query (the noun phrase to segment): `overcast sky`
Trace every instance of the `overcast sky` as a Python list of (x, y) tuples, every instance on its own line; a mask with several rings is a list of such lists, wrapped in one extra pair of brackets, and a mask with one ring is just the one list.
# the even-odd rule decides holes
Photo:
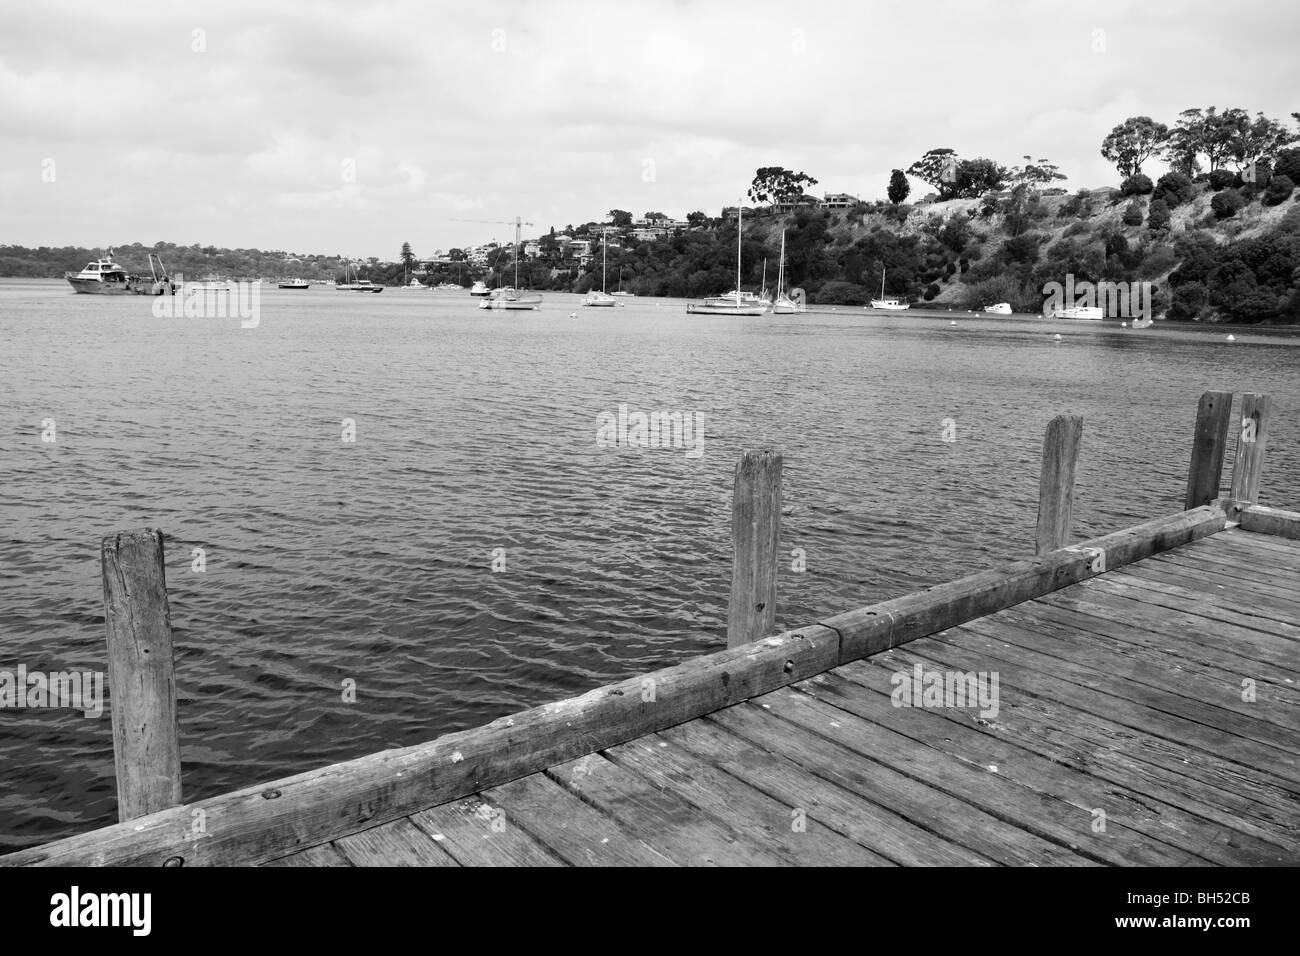
[(5, 3), (0, 56), (0, 243), (92, 246), (157, 240), (395, 259), (404, 240), (419, 254), (514, 235), (511, 226), (456, 222), (455, 218), (531, 221), (541, 228), (599, 219), (611, 208), (682, 216), (696, 208), (714, 214), (743, 194), (759, 165), (802, 169), (820, 180), (814, 189), (882, 199), (890, 171), (941, 145), (1015, 165), (1027, 153), (1059, 163), (1073, 188), (1115, 184), (1115, 172), (1097, 155), (1101, 138), (1127, 116), (1145, 114), (1172, 125), (1181, 108), (1238, 106), (1283, 120), (1300, 107), (1300, 4), (1287, 0), (1056, 3), (1049, 0), (714, 2), (390, 2), (63, 2)]

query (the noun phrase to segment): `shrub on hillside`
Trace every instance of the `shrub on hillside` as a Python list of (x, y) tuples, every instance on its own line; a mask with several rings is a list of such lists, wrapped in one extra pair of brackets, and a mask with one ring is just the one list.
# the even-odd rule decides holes
[(1149, 206), (1147, 222), (1148, 228), (1152, 233), (1161, 233), (1166, 231), (1170, 228), (1171, 220), (1171, 214), (1167, 202), (1163, 199), (1153, 199)]
[(1216, 194), (1211, 203), (1211, 207), (1216, 218), (1221, 220), (1231, 218), (1246, 204), (1238, 191), (1230, 189), (1225, 189)]
[(1123, 196), (1133, 196), (1146, 195), (1153, 192), (1154, 186), (1150, 178), (1143, 174), (1139, 173), (1124, 179), (1119, 192)]
[(1195, 193), (1195, 189), (1191, 179), (1182, 173), (1170, 172), (1160, 177), (1156, 184), (1152, 194), (1152, 201), (1163, 200), (1171, 209), (1192, 199)]
[(1221, 191), (1232, 186), (1237, 179), (1237, 173), (1230, 170), (1222, 169), (1217, 169), (1209, 174), (1208, 181), (1210, 188), (1216, 192)]
[(1143, 221), (1143, 216), (1141, 204), (1136, 201), (1128, 203), (1122, 218), (1122, 222), (1128, 226), (1140, 226)]
[(1279, 174), (1272, 177), (1262, 199), (1263, 204), (1269, 206), (1275, 206), (1285, 202), (1290, 198), (1295, 187), (1293, 180), (1289, 176)]
[(1275, 176), (1285, 176), (1295, 183), (1300, 182), (1300, 148), (1290, 148), (1279, 152), (1276, 158), (1273, 171)]
[(1039, 235), (1032, 233), (1025, 233), (1007, 240), (1003, 247), (1003, 256), (1006, 262), (1011, 263), (1021, 262), (1026, 263), (1034, 263), (1038, 257)]
[(923, 297), (925, 301), (931, 301), (938, 295), (941, 290), (939, 285), (932, 283), (926, 287)]

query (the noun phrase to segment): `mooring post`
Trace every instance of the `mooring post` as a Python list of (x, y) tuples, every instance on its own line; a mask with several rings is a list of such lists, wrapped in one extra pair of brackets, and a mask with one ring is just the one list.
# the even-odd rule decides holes
[(108, 668), (117, 787), (119, 821), (126, 821), (182, 803), (179, 737), (175, 690), (172, 635), (165, 577), (162, 531), (146, 529), (105, 536), (101, 548)]
[(1271, 407), (1271, 401), (1268, 395), (1256, 393), (1244, 393), (1242, 397), (1240, 423), (1230, 491), (1231, 503), (1229, 519), (1237, 521), (1243, 508), (1258, 502), (1259, 483), (1265, 456), (1266, 439)]
[(734, 482), (732, 532), (734, 549), (733, 572), (727, 631), (727, 647), (735, 647), (768, 636), (775, 627), (776, 586), (782, 493), (783, 455), (778, 451), (746, 451), (736, 466)]
[(1079, 415), (1059, 415), (1050, 421), (1045, 433), (1040, 477), (1039, 504), (1036, 533), (1036, 553), (1040, 554), (1062, 548), (1068, 543), (1072, 520), (1072, 505), (1083, 420)]
[(1231, 420), (1232, 392), (1206, 391), (1199, 402), (1184, 505), (1184, 510), (1190, 510), (1218, 501), (1226, 453), (1228, 432)]

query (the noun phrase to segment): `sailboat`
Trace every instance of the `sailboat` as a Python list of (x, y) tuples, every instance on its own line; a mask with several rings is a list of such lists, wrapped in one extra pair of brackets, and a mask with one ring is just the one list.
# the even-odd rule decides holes
[(521, 217), (516, 217), (516, 238), (514, 246), (514, 278), (515, 286), (493, 290), (487, 297), (481, 299), (479, 308), (499, 310), (537, 310), (543, 300), (540, 294), (520, 291), (517, 287), (518, 281), (519, 252), (521, 241)]
[(624, 291), (622, 287), (623, 267), (620, 267), (619, 288), (616, 292), (612, 294), (613, 296), (624, 297), (635, 297), (635, 293), (628, 291)]
[(700, 302), (687, 302), (687, 312), (691, 314), (726, 314), (742, 316), (759, 316), (765, 314), (770, 307), (769, 303), (751, 293), (741, 291), (741, 247), (743, 232), (743, 207), (738, 204), (737, 211), (738, 238), (737, 243), (737, 277), (735, 290), (718, 297), (709, 297)]
[(784, 265), (785, 233), (783, 230), (782, 235), (781, 255), (778, 272), (778, 279), (777, 296), (773, 304), (772, 310), (774, 314), (793, 314), (805, 311), (803, 305), (792, 300), (787, 294), (784, 287)]
[(603, 230), (602, 235), (602, 290), (598, 293), (593, 291), (583, 302), (583, 306), (594, 307), (612, 307), (616, 305), (616, 300), (606, 293), (607, 230)]
[(885, 270), (882, 265), (882, 279), (881, 298), (870, 301), (870, 307), (874, 309), (891, 311), (906, 310), (910, 308), (910, 305), (896, 298), (885, 298)]
[(399, 289), (403, 291), (424, 291), (428, 289), (424, 284), (414, 277), (410, 277), (408, 282), (409, 269), (404, 266), (404, 284)]

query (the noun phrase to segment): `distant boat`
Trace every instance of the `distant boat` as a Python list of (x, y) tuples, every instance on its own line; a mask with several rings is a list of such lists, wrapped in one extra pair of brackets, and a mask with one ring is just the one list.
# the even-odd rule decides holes
[(738, 207), (737, 268), (736, 266), (737, 280), (735, 290), (717, 297), (707, 297), (701, 302), (687, 302), (687, 310), (688, 314), (726, 314), (740, 316), (758, 316), (766, 314), (772, 303), (753, 294), (741, 290), (741, 255), (743, 231), (743, 214)]
[(432, 291), (439, 292), (455, 292), (459, 293), (464, 291), (464, 287), (458, 283), (444, 282), (432, 288)]
[[(542, 296), (537, 293), (520, 291), (515, 287), (508, 287), (495, 290), (480, 301), (479, 308), (499, 310), (538, 310), (542, 301)], [(516, 287), (518, 282), (519, 251), (521, 244), (521, 217), (516, 217), (516, 234), (514, 246), (514, 272)]]
[(282, 289), (297, 290), (305, 290), (310, 288), (310, 284), (306, 280), (298, 278), (278, 283), (278, 288)]
[(1012, 314), (1010, 303), (1003, 303), (997, 303), (983, 306), (981, 311), (991, 314), (1006, 315)]
[(805, 311), (802, 305), (789, 298), (784, 287), (784, 265), (785, 233), (783, 229), (782, 238), (781, 253), (778, 272), (778, 278), (777, 295), (772, 307), (772, 313), (777, 314), (793, 314)]
[(1137, 329), (1143, 329), (1148, 328), (1153, 324), (1153, 320), (1150, 316), (1136, 319), (1132, 322), (1132, 328)]
[(615, 299), (606, 293), (607, 229), (602, 235), (602, 288), (600, 292), (591, 292), (584, 300), (582, 304), (588, 307), (612, 307), (617, 304)]
[(384, 286), (379, 284), (374, 283), (370, 280), (360, 280), (352, 285), (352, 291), (360, 292), (381, 293), (384, 291)]
[(358, 283), (351, 281), (350, 276), (350, 264), (345, 261), (345, 275), (343, 283), (335, 283), (335, 291), (359, 291), (358, 287)]
[(536, 310), (541, 306), (542, 296), (536, 293), (523, 292), (512, 287), (506, 287), (494, 290), (481, 299), (479, 308), (483, 309), (504, 310)]
[(1104, 317), (1103, 309), (1099, 307), (1072, 307), (1063, 309), (1053, 308), (1050, 318), (1096, 321), (1101, 321)]
[(110, 249), (107, 257), (90, 263), (79, 273), (65, 273), (65, 277), (76, 293), (86, 294), (116, 295), (133, 293), (130, 277), (112, 258), (114, 250)]
[(620, 290), (611, 294), (612, 296), (627, 297), (635, 297), (635, 293)]
[(489, 295), (490, 291), (486, 284), (482, 280), (474, 281), (474, 283), (470, 291), (471, 296), (481, 297)]
[(881, 310), (897, 311), (910, 309), (910, 305), (896, 298), (885, 298), (885, 271), (882, 266), (882, 277), (881, 298), (870, 301), (870, 308)]
[(398, 288), (402, 291), (426, 291), (428, 288), (416, 278), (412, 277), (404, 284)]

